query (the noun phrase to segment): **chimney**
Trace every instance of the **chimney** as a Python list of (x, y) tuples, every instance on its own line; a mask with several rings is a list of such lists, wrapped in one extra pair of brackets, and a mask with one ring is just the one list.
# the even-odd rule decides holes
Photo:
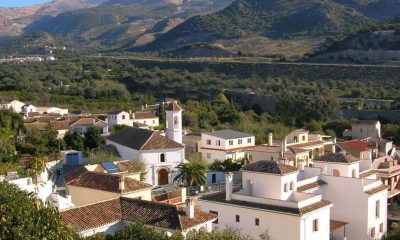
[(226, 201), (230, 201), (232, 200), (233, 186), (233, 173), (231, 172), (227, 172), (225, 175), (226, 183), (225, 185), (226, 189)]
[(190, 218), (194, 218), (195, 214), (195, 203), (193, 198), (189, 198), (187, 199), (186, 200), (186, 206), (185, 213), (186, 211), (186, 216)]
[(332, 153), (336, 153), (336, 146), (337, 140), (335, 137), (332, 142), (333, 142), (331, 149)]
[(142, 108), (142, 112), (144, 110), (144, 106), (143, 104), (141, 110)]
[(120, 179), (119, 184), (119, 189), (122, 193), (125, 189), (125, 185), (124, 178), (126, 177), (122, 176)]
[(285, 152), (287, 151), (287, 137), (285, 137), (283, 142), (282, 143), (282, 151)]
[(273, 144), (273, 133), (268, 133), (268, 146), (272, 146)]

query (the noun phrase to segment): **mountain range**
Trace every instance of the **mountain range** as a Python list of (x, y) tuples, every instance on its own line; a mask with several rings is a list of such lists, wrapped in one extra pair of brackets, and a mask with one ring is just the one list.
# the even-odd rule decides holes
[(67, 39), (82, 43), (97, 44), (109, 47), (145, 51), (170, 51), (180, 49), (188, 49), (195, 52), (195, 46), (200, 46), (208, 51), (216, 49), (225, 54), (242, 52), (261, 56), (278, 54), (301, 55), (325, 45), (333, 38), (342, 35), (350, 35), (381, 23), (396, 20), (400, 13), (400, 1), (396, 0), (107, 0), (56, 0), (50, 3), (24, 8), (0, 9), (0, 13), (9, 11), (0, 21), (0, 31), (2, 35), (23, 33), (46, 32), (58, 38)]

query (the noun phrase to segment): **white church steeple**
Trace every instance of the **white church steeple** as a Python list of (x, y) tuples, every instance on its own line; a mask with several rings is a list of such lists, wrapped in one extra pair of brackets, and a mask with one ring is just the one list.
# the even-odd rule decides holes
[(166, 109), (166, 137), (176, 142), (181, 143), (182, 143), (182, 114), (183, 108), (180, 106), (178, 104), (175, 100), (174, 102), (170, 103)]

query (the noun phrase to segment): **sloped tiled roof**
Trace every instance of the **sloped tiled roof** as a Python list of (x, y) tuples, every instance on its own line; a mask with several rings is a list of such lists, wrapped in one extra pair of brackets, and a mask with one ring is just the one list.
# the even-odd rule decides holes
[(85, 118), (80, 118), (76, 120), (73, 120), (70, 125), (71, 127), (76, 126), (87, 126), (95, 124), (97, 126), (106, 126), (107, 124), (101, 120), (91, 117), (83, 117)]
[(276, 153), (280, 152), (280, 146), (276, 146), (262, 145), (258, 145), (256, 146), (251, 147), (244, 149), (247, 151), (261, 152), (270, 153)]
[(134, 115), (134, 119), (145, 119), (158, 118), (154, 113), (150, 112), (136, 112)]
[(73, 227), (74, 231), (82, 231), (91, 229), (119, 221), (128, 221), (132, 222), (140, 220), (144, 221), (146, 225), (174, 230), (185, 230), (210, 221), (217, 219), (217, 216), (213, 214), (200, 211), (201, 210), (196, 209), (194, 218), (185, 217), (185, 212), (178, 208), (177, 206), (155, 202), (147, 201), (136, 199), (121, 197), (110, 200), (84, 206), (67, 210), (60, 213), (62, 221), (68, 225)]
[(138, 150), (166, 149), (183, 148), (184, 146), (176, 142), (158, 134), (156, 132), (145, 129), (135, 128), (131, 127), (127, 127), (107, 137), (107, 141), (108, 140), (127, 147)]
[(358, 140), (351, 140), (353, 141), (349, 141), (337, 143), (337, 144), (339, 147), (340, 148), (351, 154), (355, 157), (359, 157), (361, 152), (366, 151), (368, 151), (369, 147), (368, 143)]
[(122, 172), (136, 173), (139, 172), (139, 171), (132, 162), (133, 161), (127, 160), (123, 161), (114, 162), (118, 169)]
[(231, 130), (218, 130), (220, 131), (209, 132), (205, 133), (205, 134), (216, 137), (224, 139), (234, 139), (250, 137), (255, 136), (247, 133)]
[(119, 190), (121, 179), (124, 176), (113, 174), (106, 174), (93, 171), (90, 171), (84, 166), (79, 167), (79, 168), (72, 170), (65, 174), (64, 178), (67, 185), (94, 189), (104, 191), (119, 193), (126, 193), (143, 190), (147, 189), (152, 188), (152, 185), (126, 177), (124, 177), (124, 191)]
[(107, 225), (115, 222), (120, 221), (122, 216), (121, 209), (120, 198), (110, 200), (96, 203), (75, 208), (64, 211), (60, 213), (61, 219), (63, 223), (67, 225), (72, 227), (77, 232), (100, 227), (104, 225)]
[(211, 194), (200, 197), (200, 201), (202, 200), (220, 203), (238, 206), (241, 207), (257, 209), (266, 211), (282, 213), (290, 214), (295, 215), (301, 215), (332, 204), (329, 201), (323, 200), (305, 207), (301, 208), (288, 207), (261, 203), (251, 202), (238, 200), (234, 200), (226, 201), (224, 192), (218, 192), (220, 193)]
[(263, 160), (265, 161), (260, 161), (253, 163), (247, 165), (242, 168), (243, 171), (257, 172), (278, 175), (284, 175), (296, 172), (298, 172), (298, 168), (288, 165), (276, 162), (277, 161), (269, 161)]
[(312, 189), (327, 185), (327, 183), (321, 180), (318, 180), (318, 181), (310, 183), (311, 184), (307, 184), (297, 188), (298, 193), (299, 192), (302, 192)]
[(352, 164), (350, 163), (358, 162), (359, 160), (359, 159), (349, 154), (342, 152), (338, 152), (340, 153), (331, 153), (325, 154), (321, 156), (316, 157), (313, 161), (316, 162), (320, 162), (337, 163)]
[(175, 101), (174, 101), (168, 105), (165, 109), (165, 110), (170, 111), (183, 111), (184, 109)]

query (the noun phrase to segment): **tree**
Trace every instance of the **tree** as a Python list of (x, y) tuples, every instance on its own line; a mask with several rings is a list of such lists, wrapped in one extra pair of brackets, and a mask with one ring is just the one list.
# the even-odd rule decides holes
[(140, 173), (140, 177), (141, 181), (144, 181), (146, 178), (148, 172), (147, 167), (147, 166), (146, 162), (142, 159), (140, 159), (136, 158), (132, 160), (132, 162), (135, 167)]
[(0, 182), (0, 239), (8, 240), (38, 239), (59, 240), (57, 239), (69, 240), (75, 239), (75, 235), (71, 229), (62, 224), (58, 211), (50, 204), (46, 206), (32, 194), (19, 189), (17, 186), (4, 182)]
[(86, 149), (93, 149), (101, 147), (104, 143), (104, 140), (102, 136), (101, 135), (101, 130), (96, 126), (93, 125), (88, 128), (87, 129), (85, 134), (84, 135), (84, 145)]
[(64, 141), (68, 149), (71, 149), (79, 151), (83, 151), (84, 149), (84, 139), (81, 134), (77, 131), (71, 131), (71, 130), (67, 132), (64, 137)]
[(88, 163), (91, 164), (98, 164), (109, 161), (112, 162), (116, 161), (119, 159), (114, 153), (110, 152), (103, 151), (101, 150), (96, 150), (98, 151), (94, 151), (90, 152), (88, 159)]
[(169, 240), (170, 238), (165, 234), (156, 232), (154, 228), (150, 228), (146, 226), (144, 222), (139, 221), (131, 224), (126, 227), (122, 230), (115, 233), (114, 236), (108, 238), (106, 239), (113, 240)]
[(16, 148), (15, 137), (10, 129), (2, 128), (0, 128), (0, 163), (6, 163), (15, 162), (17, 157), (16, 152)]
[(165, 107), (163, 103), (161, 102), (159, 106), (159, 108), (157, 112), (157, 116), (159, 117), (159, 123), (160, 125), (164, 125), (165, 127), (166, 121), (166, 116)]
[(206, 184), (206, 171), (207, 169), (205, 165), (197, 161), (190, 162), (190, 161), (186, 163), (182, 163), (177, 166), (178, 171), (179, 169), (179, 174), (174, 178), (174, 182), (177, 182), (185, 185), (190, 187), (193, 186), (200, 186)]
[(241, 168), (243, 164), (243, 161), (235, 161), (231, 159), (227, 159), (222, 162), (221, 162), (217, 160), (212, 163), (209, 167), (210, 170), (226, 172), (230, 172), (239, 171)]

